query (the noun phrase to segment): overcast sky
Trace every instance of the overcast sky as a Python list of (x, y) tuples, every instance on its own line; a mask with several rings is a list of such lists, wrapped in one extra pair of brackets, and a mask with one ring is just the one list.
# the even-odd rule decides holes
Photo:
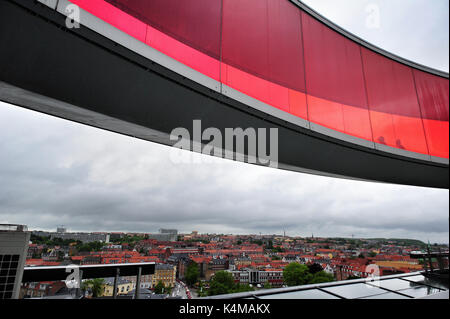
[[(449, 191), (443, 190), (352, 181), (296, 173), (223, 160), (212, 164), (174, 164), (170, 160), (168, 147), (96, 129), (9, 105), (0, 102), (0, 223), (21, 223), (35, 229), (55, 230), (57, 225), (65, 225), (70, 231), (124, 231), (155, 232), (160, 228), (176, 228), (183, 233), (192, 231), (242, 234), (249, 233), (280, 234), (285, 230), (287, 235), (318, 236), (417, 238), (426, 241), (448, 243), (449, 229)], [(448, 72), (449, 41), (447, 0), (415, 1), (310, 0), (305, 2), (346, 29), (381, 47), (414, 61)], [(378, 28), (367, 27), (367, 16), (373, 9), (373, 4), (377, 4), (380, 15)]]

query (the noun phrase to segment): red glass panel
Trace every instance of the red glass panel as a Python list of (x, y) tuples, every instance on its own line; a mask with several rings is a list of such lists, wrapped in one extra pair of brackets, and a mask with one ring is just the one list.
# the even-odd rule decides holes
[(146, 29), (147, 27), (145, 23), (125, 13), (114, 6), (103, 1), (81, 0), (69, 0), (78, 6), (119, 29), (139, 40), (145, 43)]
[(367, 140), (371, 141), (373, 140), (372, 135), (370, 119), (368, 109), (349, 105), (342, 105), (343, 118), (344, 122), (344, 132), (351, 135)]
[(367, 109), (367, 102), (365, 94), (364, 79), (359, 45), (355, 43), (339, 34), (307, 14), (302, 11), (302, 21), (304, 44), (306, 82), (307, 86), (307, 93), (322, 98), (343, 104), (363, 107)]
[(368, 96), (369, 106), (371, 114), (373, 134), (375, 142), (419, 153), (428, 154), (428, 150), (427, 146), (412, 72), (411, 68), (384, 57), (362, 47), (362, 53)]
[(306, 86), (308, 97), (309, 118), (311, 121), (342, 132), (368, 140), (372, 140), (372, 134), (370, 128), (370, 121), (365, 91), (360, 49), (358, 45), (335, 32), (307, 14), (302, 11), (302, 24), (304, 43)]
[(299, 11), (289, 1), (279, 0), (223, 0), (222, 59), (224, 63), (280, 85), (300, 91), (304, 91), (304, 83), (302, 49), (300, 32), (301, 28)]
[(289, 93), (287, 88), (268, 81), (236, 68), (223, 63), (222, 64), (221, 78), (223, 83), (247, 95), (265, 103), (274, 106), (287, 112), (289, 111)]
[(303, 93), (298, 91), (289, 89), (289, 101), (290, 113), (306, 120), (308, 119), (307, 104), (306, 94)]
[[(421, 71), (417, 71), (363, 48), (335, 32), (284, 0), (222, 0), (194, 0), (185, 1), (173, 0), (109, 0), (103, 1), (71, 0), (76, 4), (103, 20), (182, 63), (202, 73), (226, 84), (254, 98), (300, 117), (314, 122), (339, 131), (369, 140), (373, 137), (376, 142), (412, 151), (448, 158), (449, 124), (449, 95), (448, 80)], [(223, 65), (218, 61), (222, 51)]]
[(426, 134), (428, 144), (430, 151), (430, 155), (445, 158), (449, 158), (449, 121), (442, 121), (427, 119), (423, 119), (424, 126)]
[(430, 152), (430, 155), (447, 158), (449, 157), (449, 80), (430, 74), (418, 70), (414, 70), (414, 74), (415, 82), (424, 124), (425, 132)]
[(220, 57), (220, 36), (221, 14), (221, 0), (191, 0), (187, 1), (173, 0), (106, 0), (135, 17), (166, 34), (180, 41), (217, 59)]
[(301, 33), (301, 25), (300, 10), (287, 0), (268, 0), (268, 42), (269, 80), (282, 85), (301, 92), (305, 91), (303, 56)]
[(342, 105), (339, 103), (324, 99), (307, 94), (308, 109), (309, 119), (313, 122), (322, 125), (331, 129), (337, 130), (341, 132), (345, 132), (344, 120), (343, 116)]
[(267, 0), (251, 0), (247, 1), (235, 0), (223, 0), (223, 13), (222, 46), (222, 62), (256, 76), (268, 79), (268, 63), (267, 12)]
[(220, 62), (216, 59), (179, 41), (152, 27), (148, 26), (147, 30), (146, 41), (147, 44), (159, 51), (192, 68), (220, 82)]

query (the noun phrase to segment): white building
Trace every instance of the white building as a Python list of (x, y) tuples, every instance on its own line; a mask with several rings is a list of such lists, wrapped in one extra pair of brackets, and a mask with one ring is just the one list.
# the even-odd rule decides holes
[(30, 236), (26, 226), (20, 225), (0, 224), (0, 299), (18, 299), (22, 280), (23, 272)]

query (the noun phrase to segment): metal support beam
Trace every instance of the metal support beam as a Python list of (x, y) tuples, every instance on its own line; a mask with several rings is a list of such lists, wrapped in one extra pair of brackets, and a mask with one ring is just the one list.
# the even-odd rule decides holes
[(142, 269), (140, 266), (138, 269), (138, 273), (136, 279), (135, 297), (135, 299), (139, 299), (140, 287), (141, 277)]
[(116, 275), (114, 281), (113, 294), (113, 298), (116, 299), (117, 299), (118, 282), (120, 273), (120, 269), (118, 267), (116, 270)]
[(77, 289), (76, 290), (76, 297), (79, 298), (82, 296), (82, 285), (81, 287), (82, 283), (83, 275), (83, 270), (79, 270), (79, 285)]
[(432, 263), (432, 258), (429, 244), (427, 247), (428, 256), (428, 260), (431, 273), (432, 272), (434, 271)]
[(441, 270), (445, 269), (443, 259), (441, 255), (442, 255), (441, 252), (441, 248), (438, 248), (438, 256), (436, 257), (437, 259), (439, 270)]

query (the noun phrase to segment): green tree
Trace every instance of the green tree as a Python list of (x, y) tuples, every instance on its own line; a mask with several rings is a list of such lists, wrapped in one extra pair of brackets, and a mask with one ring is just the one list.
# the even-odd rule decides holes
[(272, 286), (269, 282), (265, 282), (264, 286), (262, 287), (265, 289), (271, 289), (272, 287)]
[(102, 278), (95, 278), (95, 279), (83, 281), (81, 288), (84, 292), (85, 291), (89, 289), (91, 290), (94, 298), (100, 297), (101, 296), (103, 291), (104, 279)]
[(293, 262), (288, 265), (287, 265), (283, 271), (283, 274), (284, 282), (289, 286), (303, 285), (309, 283), (313, 276), (309, 271), (307, 266), (296, 262)]
[(248, 284), (236, 284), (234, 288), (231, 292), (232, 293), (242, 292), (253, 291), (255, 290), (254, 287), (253, 287)]
[(163, 293), (168, 294), (170, 295), (172, 292), (173, 287), (171, 286), (167, 286), (166, 288), (165, 286)]
[(313, 278), (308, 282), (311, 284), (321, 283), (334, 281), (334, 277), (330, 274), (322, 270), (323, 271), (316, 272), (313, 276)]
[[(211, 296), (225, 294), (241, 292), (253, 291), (254, 289), (253, 287), (247, 284), (243, 284), (235, 283), (233, 277), (231, 273), (226, 271), (219, 271), (211, 278), (208, 291), (207, 290), (207, 295)], [(203, 288), (203, 296), (205, 295), (205, 291)]]
[(167, 289), (164, 288), (166, 288), (163, 282), (162, 281), (158, 281), (157, 285), (154, 288), (155, 295), (156, 294), (160, 294), (167, 293)]
[(215, 275), (211, 278), (210, 283), (210, 287), (207, 294), (211, 296), (216, 295), (231, 293), (234, 290), (236, 285), (235, 285), (233, 277), (231, 273), (224, 271), (219, 271), (215, 273)]
[(200, 281), (199, 284), (198, 288), (198, 292), (197, 293), (199, 297), (206, 297), (208, 296), (208, 292), (203, 281)]
[(320, 264), (316, 263), (312, 263), (314, 264), (310, 264), (306, 267), (308, 267), (308, 271), (312, 274), (315, 274), (323, 270), (323, 269)]
[(80, 252), (84, 252), (99, 251), (104, 245), (103, 243), (99, 242), (93, 242), (83, 243), (79, 242), (76, 246), (77, 250)]
[(274, 252), (285, 252), (285, 249), (281, 247), (277, 246), (278, 247), (275, 247), (271, 250)]
[(186, 279), (186, 283), (190, 286), (194, 285), (198, 280), (199, 276), (199, 272), (197, 263), (193, 262), (191, 262), (188, 266), (186, 270), (185, 279)]

